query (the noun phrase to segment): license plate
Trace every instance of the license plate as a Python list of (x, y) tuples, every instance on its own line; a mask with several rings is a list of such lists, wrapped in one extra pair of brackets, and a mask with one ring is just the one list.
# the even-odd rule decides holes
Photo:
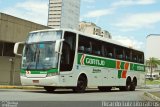
[(39, 83), (39, 80), (33, 80), (33, 83)]

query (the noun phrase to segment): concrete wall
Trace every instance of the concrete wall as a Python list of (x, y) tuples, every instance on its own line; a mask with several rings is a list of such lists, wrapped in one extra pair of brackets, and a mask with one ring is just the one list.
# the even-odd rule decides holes
[(48, 27), (38, 24), (28, 21), (21, 19), (8, 15), (1, 13), (0, 14), (0, 40), (3, 41), (16, 42), (20, 41), (24, 41), (26, 38), (29, 32), (31, 31), (43, 29), (48, 29)]
[[(28, 21), (12, 16), (6, 14), (0, 13), (0, 42), (2, 41), (9, 42), (13, 43), (21, 41), (25, 41), (26, 37), (27, 37), (29, 32), (31, 31), (44, 29), (48, 29), (49, 27), (38, 24)], [(0, 57), (0, 85), (5, 84), (21, 85), (20, 84), (20, 70), (21, 58), (19, 57), (1, 56)], [(9, 60), (12, 58), (14, 60)]]
[(0, 84), (9, 84), (10, 80), (10, 76), (11, 64), (9, 61), (9, 57), (0, 57)]
[(15, 57), (17, 58), (13, 57), (8, 57), (0, 56), (0, 85), (6, 85), (11, 84), (16, 85), (20, 85), (20, 70), (21, 58)]

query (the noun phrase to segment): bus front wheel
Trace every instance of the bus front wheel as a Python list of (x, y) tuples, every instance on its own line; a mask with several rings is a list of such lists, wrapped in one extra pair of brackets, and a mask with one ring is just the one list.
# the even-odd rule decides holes
[(54, 92), (55, 88), (56, 87), (48, 86), (44, 86), (44, 88), (47, 92), (52, 93), (50, 92)]
[(86, 89), (87, 85), (87, 78), (84, 76), (80, 76), (77, 83), (77, 87), (75, 87), (74, 86), (73, 91), (79, 93), (84, 93)]

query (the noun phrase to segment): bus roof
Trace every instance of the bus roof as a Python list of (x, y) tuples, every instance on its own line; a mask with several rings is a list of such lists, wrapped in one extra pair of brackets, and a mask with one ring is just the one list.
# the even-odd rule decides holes
[(125, 45), (124, 45), (121, 43), (117, 41), (103, 37), (102, 36), (87, 34), (76, 30), (68, 29), (60, 28), (58, 29), (46, 29), (29, 32), (32, 33), (40, 32), (47, 31), (68, 31), (73, 32), (78, 34), (83, 35), (87, 37), (88, 37), (99, 40), (113, 44), (117, 45), (130, 49), (135, 50), (141, 52), (143, 51), (140, 51), (140, 50), (128, 47)]

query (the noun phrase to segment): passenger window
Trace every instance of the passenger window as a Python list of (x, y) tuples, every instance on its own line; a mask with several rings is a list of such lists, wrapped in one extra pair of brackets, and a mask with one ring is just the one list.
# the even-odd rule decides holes
[(93, 50), (92, 51), (93, 55), (101, 56), (102, 54), (102, 43), (101, 42), (97, 40), (93, 40), (92, 42), (92, 46)]
[(78, 50), (80, 53), (84, 53), (85, 49), (85, 47), (83, 46), (79, 46)]
[(112, 45), (106, 44), (105, 49), (105, 56), (110, 58), (114, 58), (114, 47)]
[(144, 64), (144, 56), (143, 52), (135, 51), (133, 49), (132, 54), (132, 61), (136, 63), (140, 63)]
[(89, 53), (88, 54), (92, 53), (91, 47), (86, 47), (85, 49), (85, 53)]
[(126, 49), (125, 52), (125, 59), (126, 61), (130, 61), (131, 57), (130, 59), (130, 53), (131, 53), (129, 49)]
[(138, 56), (138, 63), (142, 63), (143, 65), (144, 61), (144, 57), (143, 53), (139, 53)]
[(113, 53), (109, 52), (108, 55), (108, 57), (112, 58), (113, 57)]
[(115, 51), (116, 59), (120, 59), (120, 60), (124, 59), (123, 52), (123, 48), (119, 47), (115, 48)]
[(91, 45), (90, 38), (82, 36), (81, 34), (79, 37), (78, 50), (78, 52), (81, 53), (91, 54), (92, 53), (92, 49)]
[(137, 57), (136, 53), (132, 53), (132, 61), (137, 63)]

